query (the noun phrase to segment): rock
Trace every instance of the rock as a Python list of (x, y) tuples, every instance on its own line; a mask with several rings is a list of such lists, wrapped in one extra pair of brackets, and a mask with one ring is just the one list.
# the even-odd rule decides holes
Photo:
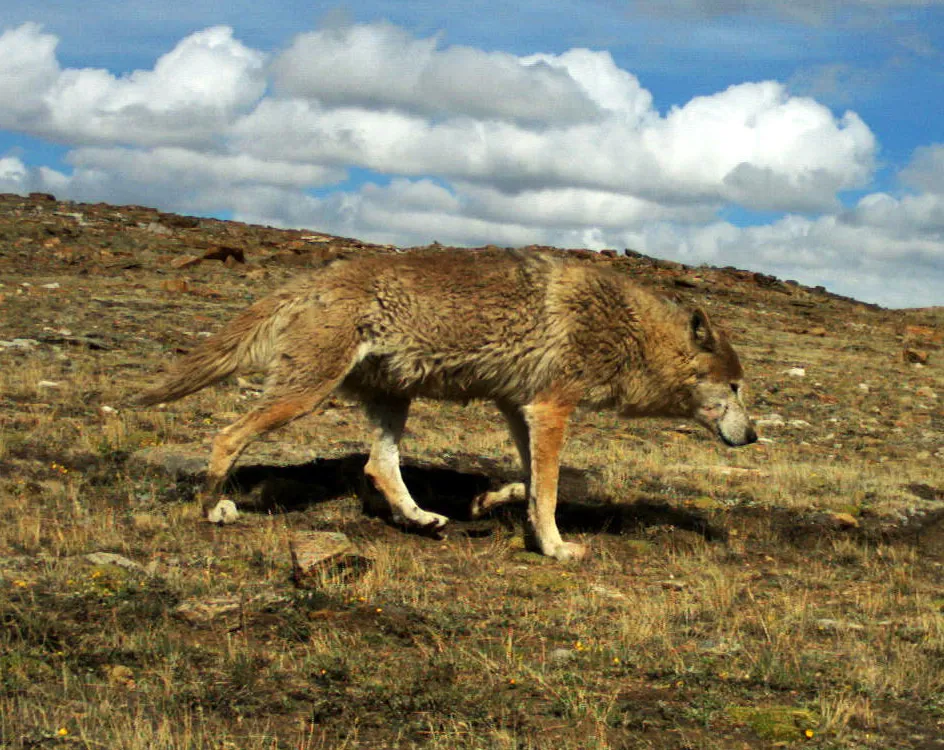
[(783, 427), (786, 423), (782, 416), (776, 413), (771, 413), (755, 420), (755, 425), (758, 427)]
[(239, 595), (227, 595), (202, 599), (189, 599), (178, 605), (173, 611), (174, 616), (194, 626), (206, 626), (221, 621), (228, 626), (238, 626), (244, 617), (247, 610), (280, 604), (290, 601), (289, 597), (270, 591), (265, 591), (251, 596)]
[(864, 626), (860, 624), (852, 622), (832, 619), (828, 618), (819, 618), (814, 623), (815, 627), (822, 632), (836, 633), (854, 631), (861, 631), (866, 630)]
[(152, 221), (145, 226), (145, 231), (152, 234), (163, 235), (169, 235), (173, 234), (173, 230), (166, 226), (160, 223)]
[(90, 564), (103, 566), (108, 565), (112, 565), (129, 570), (139, 571), (143, 569), (139, 564), (121, 555), (115, 553), (101, 552), (96, 552), (84, 555), (82, 559)]
[(576, 659), (576, 653), (574, 650), (565, 648), (556, 648), (548, 654), (548, 658), (551, 663), (557, 665), (567, 664)]
[(344, 576), (354, 571), (366, 571), (370, 565), (370, 560), (361, 554), (347, 536), (339, 532), (312, 532), (297, 532), (290, 541), (290, 548), (294, 583), (301, 588), (320, 588), (326, 574), (340, 574)]
[(193, 479), (200, 478), (206, 473), (207, 465), (207, 458), (206, 451), (202, 448), (189, 451), (180, 446), (176, 446), (173, 450), (159, 445), (159, 447), (145, 448), (137, 451), (130, 456), (130, 464), (158, 470), (176, 479)]
[(617, 600), (625, 600), (627, 597), (620, 591), (598, 584), (594, 584), (590, 586), (592, 592), (602, 597)]
[(830, 525), (841, 528), (856, 528), (859, 526), (859, 522), (854, 516), (849, 513), (843, 512), (832, 512), (827, 515), (826, 520)]
[(230, 266), (234, 263), (241, 264), (245, 263), (245, 253), (242, 248), (233, 246), (221, 246), (209, 248), (203, 255), (202, 260), (216, 260), (221, 261)]
[(170, 261), (170, 265), (172, 268), (179, 269), (186, 268), (197, 264), (201, 262), (202, 258), (199, 256), (187, 254), (176, 257)]
[(793, 367), (782, 372), (790, 377), (802, 378), (806, 377), (806, 372), (805, 368), (797, 367)]
[(176, 279), (166, 279), (161, 282), (161, 289), (166, 292), (183, 293), (190, 291), (190, 284), (184, 279)]
[(107, 677), (110, 687), (123, 688), (130, 690), (134, 690), (136, 686), (133, 670), (127, 666), (121, 665), (114, 665), (106, 668)]
[(17, 349), (28, 350), (39, 346), (40, 342), (34, 339), (19, 338), (15, 338), (8, 341), (0, 341), (0, 348), (9, 349)]
[(902, 353), (902, 358), (904, 362), (911, 364), (918, 364), (925, 365), (928, 363), (929, 355), (927, 351), (914, 349), (904, 349)]

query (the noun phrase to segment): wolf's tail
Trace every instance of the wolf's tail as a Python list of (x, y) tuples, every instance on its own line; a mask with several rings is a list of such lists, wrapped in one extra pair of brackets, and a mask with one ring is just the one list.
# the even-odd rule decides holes
[(235, 372), (264, 367), (271, 357), (278, 328), (279, 313), (287, 306), (291, 306), (293, 299), (280, 295), (273, 295), (256, 303), (228, 323), (224, 328), (181, 359), (164, 382), (135, 399), (138, 404), (146, 406), (174, 401), (193, 393), (221, 380)]

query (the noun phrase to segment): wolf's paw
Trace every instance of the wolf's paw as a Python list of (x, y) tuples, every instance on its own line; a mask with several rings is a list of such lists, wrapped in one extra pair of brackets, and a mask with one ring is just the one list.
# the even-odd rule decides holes
[(411, 524), (429, 532), (439, 532), (449, 521), (448, 517), (428, 511), (420, 510), (414, 517), (409, 520)]
[(584, 545), (575, 543), (561, 542), (545, 551), (545, 554), (559, 561), (578, 561), (583, 559), (588, 553), (588, 548)]
[(394, 512), (393, 519), (395, 523), (414, 528), (427, 532), (434, 533), (440, 530), (449, 522), (448, 518), (442, 515), (416, 508), (408, 513), (402, 512)]
[(478, 495), (473, 499), (470, 509), (470, 518), (474, 520), (479, 518), (488, 511), (498, 506), (511, 502), (525, 500), (527, 492), (524, 483), (514, 482), (503, 486), (497, 490), (485, 492)]
[(211, 508), (207, 512), (206, 517), (208, 522), (216, 524), (223, 525), (234, 523), (239, 518), (239, 513), (234, 502), (225, 498), (220, 500)]

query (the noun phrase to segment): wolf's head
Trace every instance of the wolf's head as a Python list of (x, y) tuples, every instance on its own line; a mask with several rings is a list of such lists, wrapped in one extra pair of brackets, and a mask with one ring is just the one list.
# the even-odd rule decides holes
[(723, 332), (717, 330), (712, 326), (706, 313), (698, 308), (690, 314), (689, 333), (695, 353), (693, 362), (695, 379), (691, 395), (689, 416), (707, 428), (729, 446), (740, 446), (756, 442), (757, 435), (742, 399), (743, 387), (743, 370), (737, 355)]

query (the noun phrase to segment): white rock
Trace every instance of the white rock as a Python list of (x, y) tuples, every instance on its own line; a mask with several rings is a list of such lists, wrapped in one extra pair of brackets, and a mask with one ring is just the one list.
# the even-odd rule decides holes
[(791, 377), (803, 378), (806, 377), (806, 372), (805, 368), (798, 367), (794, 367), (783, 371), (783, 373)]

